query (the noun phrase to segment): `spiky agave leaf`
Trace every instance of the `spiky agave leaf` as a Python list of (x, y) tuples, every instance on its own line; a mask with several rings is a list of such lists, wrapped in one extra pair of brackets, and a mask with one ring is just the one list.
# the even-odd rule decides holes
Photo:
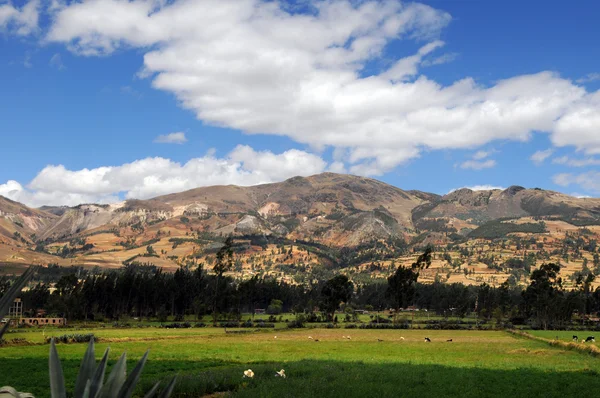
[(2, 336), (5, 334), (9, 327), (9, 322), (6, 322), (0, 329), (0, 339), (2, 339)]
[(155, 396), (159, 386), (160, 386), (160, 382), (157, 382), (152, 388), (150, 391), (148, 391), (144, 397), (145, 398), (152, 398)]
[(174, 389), (176, 383), (177, 377), (178, 376), (174, 376), (170, 383), (168, 385), (165, 390), (163, 390), (159, 397), (160, 398), (169, 398), (171, 395)]
[(74, 396), (78, 398), (83, 396), (84, 392), (89, 381), (93, 378), (95, 371), (96, 366), (95, 359), (94, 338), (92, 337), (88, 345), (87, 349), (81, 362), (79, 373), (75, 385)]
[(107, 348), (100, 362), (96, 368), (93, 376), (91, 382), (89, 394), (89, 398), (95, 398), (98, 396), (101, 389), (103, 385), (108, 356), (110, 348)]
[(50, 347), (49, 364), (49, 374), (50, 378), (51, 398), (66, 398), (66, 393), (64, 377), (62, 368), (59, 357), (57, 352), (55, 343), (54, 338), (52, 338)]
[[(91, 380), (88, 380), (86, 383), (86, 385), (82, 395), (81, 394), (81, 398), (90, 398), (90, 394)], [(79, 396), (74, 396), (77, 398), (79, 398)]]
[(130, 398), (141, 375), (141, 373), (146, 362), (149, 353), (149, 349), (138, 362), (133, 370), (122, 386), (119, 392), (118, 398)]
[[(0, 299), (0, 319), (4, 318), (9, 312), (10, 308), (13, 304), (14, 300), (29, 281), (33, 276), (37, 268), (32, 266), (27, 269), (11, 286), (8, 290)], [(0, 330), (0, 340), (8, 328), (8, 322)]]
[(118, 396), (120, 390), (124, 383), (126, 379), (126, 354), (124, 352), (116, 364), (115, 364), (110, 373), (105, 384), (102, 387), (99, 393), (101, 398), (114, 398)]

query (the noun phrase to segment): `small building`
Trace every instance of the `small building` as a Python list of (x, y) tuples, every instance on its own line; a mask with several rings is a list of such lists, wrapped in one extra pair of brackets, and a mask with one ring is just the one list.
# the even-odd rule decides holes
[(66, 325), (66, 318), (19, 318), (19, 325), (38, 326), (48, 326), (52, 325), (53, 326)]

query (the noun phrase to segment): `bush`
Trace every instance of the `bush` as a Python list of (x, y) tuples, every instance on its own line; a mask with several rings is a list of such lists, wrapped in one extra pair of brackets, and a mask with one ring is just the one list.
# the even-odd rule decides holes
[(304, 328), (305, 326), (302, 320), (298, 319), (287, 323), (287, 327), (292, 329), (295, 328)]
[(357, 327), (357, 325), (355, 324), (346, 324), (345, 327), (345, 329), (356, 329)]
[(358, 327), (361, 329), (409, 329), (410, 327), (411, 326), (407, 323), (399, 324), (390, 324), (392, 323), (385, 324), (370, 323), (366, 324), (363, 324)]
[(176, 322), (168, 324), (162, 325), (161, 326), (161, 327), (170, 329), (183, 328), (190, 328), (193, 326), (188, 322), (184, 322), (182, 323)]
[[(94, 338), (94, 334), (67, 334), (55, 337), (54, 338), (56, 343), (68, 344), (71, 343), (77, 343), (90, 342), (93, 338), (97, 341), (100, 339)], [(46, 337), (45, 342), (49, 344), (53, 337)]]
[(221, 322), (219, 325), (220, 327), (225, 328), (238, 328), (240, 327), (240, 323), (238, 322), (232, 321), (229, 321), (225, 322)]

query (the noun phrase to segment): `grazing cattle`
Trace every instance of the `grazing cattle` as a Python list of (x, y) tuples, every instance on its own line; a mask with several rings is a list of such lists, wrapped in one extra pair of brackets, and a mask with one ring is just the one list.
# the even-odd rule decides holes
[(309, 337), (307, 338), (312, 340), (314, 338), (311, 336), (307, 336)]
[(424, 341), (430, 343), (431, 341), (431, 339), (427, 337), (426, 336), (424, 340), (426, 340)]
[(576, 342), (578, 341), (578, 336), (577, 335), (573, 335), (572, 339), (575, 343)]
[(454, 340), (451, 339), (449, 339), (445, 341), (449, 342), (452, 342)]
[(400, 337), (400, 338), (403, 342), (405, 339), (404, 337)]
[(383, 342), (383, 340), (382, 339), (378, 339), (378, 342)]
[(319, 339), (316, 339), (313, 341), (318, 342), (319, 342)]
[(588, 336), (585, 341), (586, 342), (595, 342), (595, 337), (593, 336)]

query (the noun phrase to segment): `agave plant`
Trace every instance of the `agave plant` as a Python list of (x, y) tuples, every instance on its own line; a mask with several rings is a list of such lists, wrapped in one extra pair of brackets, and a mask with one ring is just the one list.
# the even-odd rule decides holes
[(1, 388), (0, 389), (0, 398), (33, 398), (35, 397), (31, 394), (27, 393), (17, 392), (14, 388), (6, 386)]
[[(4, 318), (8, 314), (11, 307), (15, 299), (20, 293), (21, 291), (33, 276), (36, 270), (36, 267), (29, 267), (11, 286), (8, 290), (0, 299), (0, 319)], [(0, 329), (0, 341), (7, 330), (10, 324), (7, 321)]]
[[(96, 365), (95, 358), (94, 341), (92, 337), (82, 360), (79, 373), (77, 377), (73, 397), (78, 398), (129, 398), (133, 393), (147, 359), (148, 350), (137, 364), (128, 377), (126, 374), (126, 356), (124, 352), (112, 369), (105, 382), (104, 378), (107, 364), (109, 349), (107, 348), (99, 364)], [(49, 363), (51, 398), (66, 398), (67, 396), (62, 368), (54, 340), (51, 340)], [(175, 376), (157, 398), (167, 398), (171, 395), (177, 378)], [(145, 398), (155, 397), (160, 383), (159, 381), (145, 396)]]

